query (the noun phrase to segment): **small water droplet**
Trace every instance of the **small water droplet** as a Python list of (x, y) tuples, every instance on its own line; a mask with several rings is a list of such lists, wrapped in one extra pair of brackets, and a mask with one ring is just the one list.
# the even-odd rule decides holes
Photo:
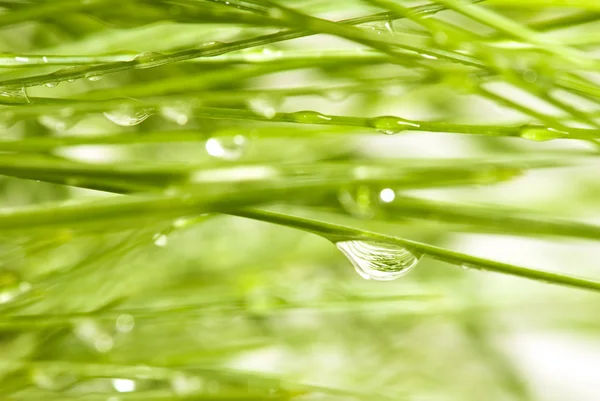
[(405, 130), (409, 130), (412, 128), (419, 128), (420, 124), (394, 116), (380, 116), (382, 117), (377, 117), (370, 120), (370, 125), (377, 130), (387, 135), (395, 134)]
[(111, 381), (113, 386), (116, 391), (121, 392), (131, 392), (135, 391), (136, 387), (136, 385), (135, 381), (128, 379), (116, 378)]
[(164, 54), (156, 52), (145, 52), (147, 53), (142, 53), (135, 57), (136, 64), (136, 68), (143, 69), (157, 66), (166, 62), (166, 58)]
[(110, 121), (118, 125), (123, 126), (133, 126), (139, 124), (145, 120), (153, 114), (153, 110), (149, 108), (137, 107), (129, 106), (125, 106), (109, 112), (104, 112), (103, 115)]
[(330, 121), (331, 117), (317, 112), (308, 110), (309, 111), (300, 111), (292, 113), (293, 121), (304, 123), (317, 124), (321, 124), (326, 121)]
[(52, 88), (57, 86), (58, 84), (58, 82), (54, 81), (50, 82), (46, 82), (44, 85), (49, 88)]
[(536, 141), (547, 141), (555, 139), (562, 138), (569, 135), (564, 131), (557, 130), (553, 128), (539, 128), (528, 128), (523, 130), (520, 136), (525, 139)]
[(102, 75), (101, 75), (97, 73), (87, 73), (85, 76), (85, 77), (88, 81), (95, 82), (100, 80), (101, 78), (102, 80)]
[(168, 243), (168, 238), (165, 234), (161, 233), (158, 233), (154, 235), (153, 240), (154, 244), (159, 247), (163, 247), (167, 245)]
[(214, 157), (226, 160), (236, 160), (242, 157), (249, 145), (249, 141), (244, 135), (233, 135), (231, 136), (221, 136), (209, 138), (205, 144), (205, 148), (208, 154)]
[(132, 331), (135, 326), (135, 320), (133, 316), (128, 314), (123, 314), (118, 316), (116, 320), (116, 327), (119, 332), (126, 333)]
[(272, 119), (277, 113), (277, 109), (281, 103), (281, 99), (274, 96), (262, 95), (257, 96), (257, 97), (249, 99), (247, 102), (248, 107), (256, 114), (264, 117), (268, 119)]
[(414, 268), (421, 258), (405, 248), (392, 244), (375, 241), (353, 240), (336, 242), (337, 247), (350, 261), (359, 275), (364, 278), (380, 281), (387, 281), (396, 279), (404, 275)]

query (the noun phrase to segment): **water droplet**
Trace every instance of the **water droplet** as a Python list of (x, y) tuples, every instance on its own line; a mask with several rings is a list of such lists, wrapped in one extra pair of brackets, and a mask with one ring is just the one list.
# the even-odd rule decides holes
[(122, 126), (133, 126), (139, 124), (145, 120), (153, 114), (153, 110), (149, 108), (137, 107), (129, 106), (125, 106), (109, 112), (104, 112), (103, 114), (107, 119), (116, 124)]
[(368, 219), (373, 217), (375, 213), (375, 201), (373, 191), (367, 186), (359, 186), (352, 189), (344, 189), (339, 192), (338, 199), (342, 207), (351, 215), (358, 218)]
[(165, 234), (161, 233), (158, 233), (154, 235), (153, 240), (154, 244), (159, 247), (163, 247), (167, 245), (168, 243), (168, 238)]
[(135, 326), (135, 320), (133, 316), (128, 314), (123, 314), (118, 316), (116, 320), (116, 327), (119, 332), (126, 333), (132, 331)]
[(276, 109), (280, 106), (282, 100), (274, 96), (262, 95), (257, 96), (257, 97), (249, 99), (247, 102), (248, 107), (256, 114), (264, 117), (268, 119), (272, 119), (277, 113)]
[(522, 138), (534, 141), (546, 141), (561, 138), (568, 136), (568, 133), (563, 131), (557, 130), (553, 128), (543, 128), (528, 128), (522, 131), (521, 136)]
[(143, 53), (138, 55), (134, 60), (136, 61), (136, 68), (143, 69), (157, 66), (166, 62), (166, 58), (165, 55), (157, 52), (149, 52)]
[(209, 138), (205, 144), (205, 148), (208, 154), (214, 157), (226, 160), (236, 160), (242, 157), (249, 145), (249, 141), (244, 135), (233, 135), (231, 136), (222, 136)]
[(395, 134), (405, 130), (408, 130), (412, 128), (419, 128), (420, 124), (394, 116), (380, 116), (382, 117), (377, 117), (370, 120), (370, 125), (377, 130), (387, 135)]
[(26, 87), (23, 86), (19, 87), (4, 87), (0, 88), (0, 97), (6, 98), (10, 98), (11, 100), (15, 100), (19, 102), (24, 102), (29, 103), (29, 100), (27, 92)]
[(191, 107), (188, 105), (178, 105), (174, 106), (165, 106), (160, 109), (160, 114), (166, 119), (170, 121), (174, 122), (179, 125), (186, 125), (189, 121), (189, 117), (191, 113)]
[(353, 240), (336, 242), (337, 247), (350, 261), (359, 275), (364, 278), (380, 281), (387, 281), (396, 279), (408, 273), (419, 261), (420, 257), (411, 252), (405, 248), (392, 244), (375, 241)]
[(381, 189), (379, 196), (380, 200), (385, 203), (389, 203), (393, 201), (395, 199), (396, 195), (394, 190), (390, 188), (386, 188), (382, 190)]
[(97, 73), (87, 73), (85, 76), (86, 79), (92, 82), (95, 82), (100, 80), (101, 78), (102, 80), (102, 75), (101, 75)]
[(112, 379), (112, 384), (115, 390), (119, 392), (131, 392), (135, 391), (136, 387), (136, 385), (135, 381), (128, 379), (114, 378), (116, 379)]
[(470, 269), (470, 266), (466, 264), (461, 264), (460, 267), (462, 270), (466, 270), (465, 271)]
[(46, 82), (44, 85), (49, 88), (52, 88), (57, 86), (58, 84), (58, 82), (54, 81), (52, 82)]
[(317, 112), (308, 110), (309, 111), (300, 111), (292, 113), (292, 117), (293, 121), (304, 123), (321, 124), (326, 121), (330, 121), (331, 117)]

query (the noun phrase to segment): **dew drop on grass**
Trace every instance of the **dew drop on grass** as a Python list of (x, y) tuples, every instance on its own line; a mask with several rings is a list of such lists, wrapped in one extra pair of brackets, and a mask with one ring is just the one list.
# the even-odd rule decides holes
[(136, 64), (136, 68), (141, 69), (153, 67), (162, 64), (166, 62), (166, 58), (164, 54), (156, 52), (149, 52), (145, 53), (142, 53), (135, 57)]
[(123, 126), (133, 126), (138, 124), (142, 122), (152, 115), (153, 113), (152, 109), (144, 108), (122, 107), (109, 112), (104, 112), (103, 115), (110, 121), (118, 125)]
[(331, 117), (315, 111), (300, 111), (292, 113), (292, 117), (293, 121), (302, 123), (317, 124), (321, 124), (326, 121), (330, 121)]
[(569, 134), (563, 131), (557, 130), (553, 128), (529, 128), (522, 131), (521, 137), (533, 141), (547, 141), (564, 137)]
[(8, 98), (19, 101), (24, 102), (22, 101), (29, 103), (29, 99), (26, 88), (23, 86), (19, 87), (4, 87), (0, 88), (0, 97), (4, 98)]
[(227, 136), (213, 137), (208, 139), (205, 144), (205, 149), (210, 156), (225, 160), (236, 160), (242, 157), (249, 145), (249, 141), (244, 135), (234, 135), (232, 136)]
[(85, 77), (88, 81), (95, 82), (100, 80), (101, 78), (102, 80), (102, 75), (100, 75), (96, 73), (89, 73), (85, 75)]
[(44, 85), (49, 88), (52, 88), (57, 86), (58, 84), (58, 82), (54, 81), (50, 82), (46, 82)]
[(168, 243), (168, 236), (162, 233), (158, 233), (154, 235), (153, 240), (154, 244), (159, 247), (163, 247), (167, 245)]
[(392, 244), (375, 241), (353, 240), (336, 242), (336, 246), (348, 259), (352, 264), (359, 275), (365, 279), (381, 281), (387, 281), (396, 279), (404, 275), (414, 268), (421, 258), (405, 248)]
[(409, 130), (412, 128), (419, 128), (420, 124), (411, 121), (396, 117), (392, 116), (384, 116), (380, 117), (377, 117), (370, 120), (370, 125), (378, 131), (383, 133), (389, 135), (395, 134), (405, 130)]

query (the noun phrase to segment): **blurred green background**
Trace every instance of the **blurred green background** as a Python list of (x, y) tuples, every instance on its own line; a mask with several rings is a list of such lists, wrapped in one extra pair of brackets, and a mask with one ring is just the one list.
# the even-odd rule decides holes
[[(266, 1), (0, 0), (0, 175), (0, 398), (8, 400), (412, 400), (417, 401), (484, 400), (596, 401), (600, 392), (597, 376), (600, 369), (598, 295), (594, 292), (486, 271), (467, 263), (448, 264), (412, 250), (422, 260), (396, 281), (363, 280), (328, 236), (232, 215), (239, 209), (256, 206), (428, 244), (491, 260), (579, 277), (598, 278), (600, 195), (596, 138), (599, 134), (599, 10), (596, 1), (463, 1), (417, 2), (296, 0), (274, 4)], [(93, 216), (88, 210), (120, 201), (139, 192), (173, 200), (173, 213), (153, 211), (140, 220), (137, 211)], [(212, 201), (208, 207), (179, 213), (177, 200), (191, 196)], [(269, 36), (285, 31), (306, 33), (306, 37), (276, 41)], [(326, 22), (368, 16), (357, 26)], [(400, 116), (402, 120), (382, 120), (379, 116)]]

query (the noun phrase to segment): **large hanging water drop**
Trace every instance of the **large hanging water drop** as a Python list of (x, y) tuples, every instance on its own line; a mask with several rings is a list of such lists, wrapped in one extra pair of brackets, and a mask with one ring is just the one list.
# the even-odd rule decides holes
[(375, 241), (353, 240), (348, 241), (340, 241), (336, 243), (337, 247), (350, 261), (359, 275), (365, 279), (381, 281), (387, 281), (396, 279), (404, 275), (414, 268), (422, 256), (414, 253), (402, 247), (392, 244)]
[(122, 126), (133, 126), (138, 124), (142, 122), (152, 115), (153, 111), (147, 108), (142, 108), (124, 107), (108, 112), (104, 112), (103, 114), (107, 119), (116, 124)]
[(249, 141), (244, 135), (234, 135), (232, 136), (212, 137), (207, 140), (205, 144), (205, 148), (208, 154), (214, 157), (226, 160), (236, 160), (242, 157), (248, 147)]

